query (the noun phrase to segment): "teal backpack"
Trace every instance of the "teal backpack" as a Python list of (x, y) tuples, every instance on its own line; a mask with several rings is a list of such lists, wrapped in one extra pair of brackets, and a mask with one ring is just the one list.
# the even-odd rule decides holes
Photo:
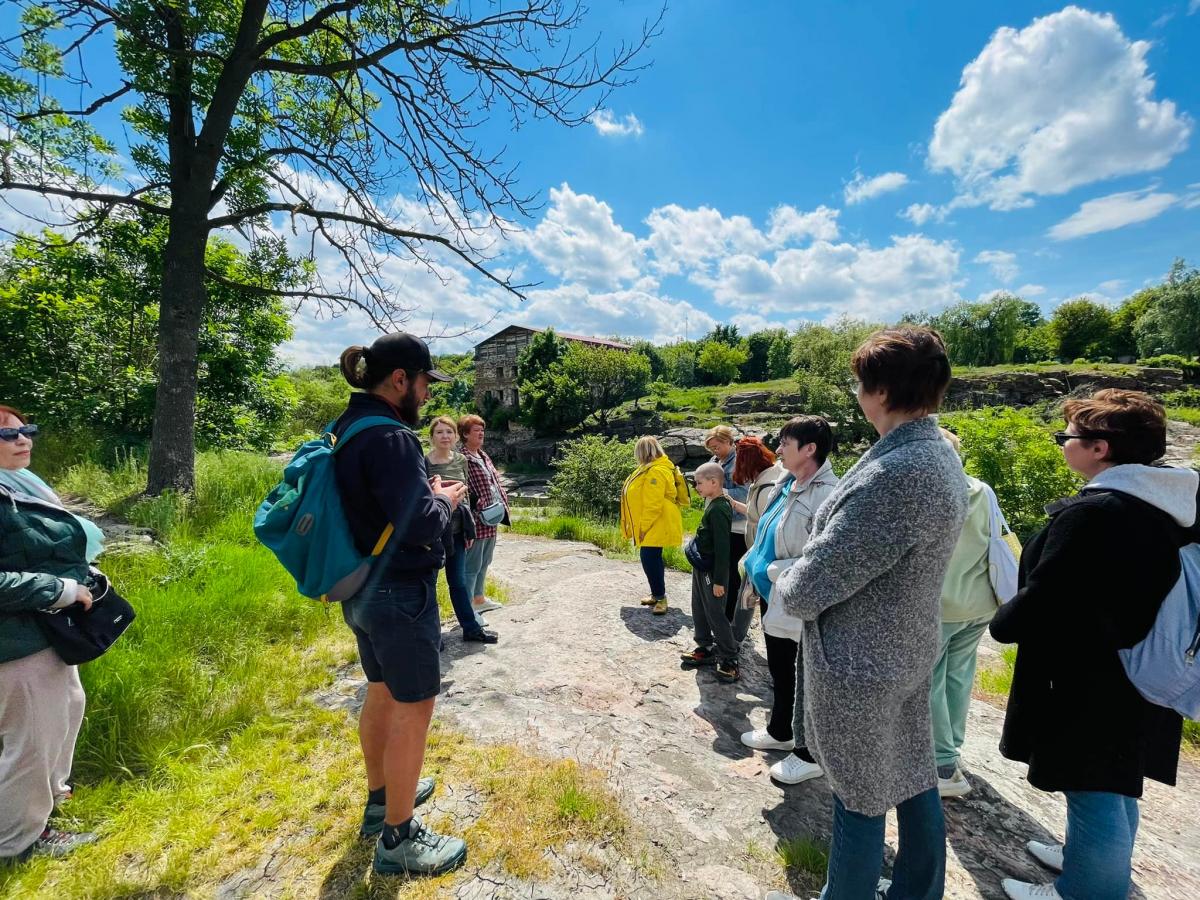
[(384, 425), (409, 428), (397, 420), (382, 416), (369, 416), (353, 422), (339, 438), (332, 433), (332, 422), (319, 438), (306, 442), (298, 449), (284, 471), (283, 479), (259, 506), (254, 518), (254, 532), (259, 541), (270, 549), (296, 581), (298, 591), (304, 596), (328, 602), (340, 602), (351, 598), (364, 584), (375, 560), (383, 550), (393, 532), (390, 522), (380, 536), (370, 555), (364, 556), (357, 549), (344, 512), (335, 477), (334, 455), (353, 438), (368, 428)]

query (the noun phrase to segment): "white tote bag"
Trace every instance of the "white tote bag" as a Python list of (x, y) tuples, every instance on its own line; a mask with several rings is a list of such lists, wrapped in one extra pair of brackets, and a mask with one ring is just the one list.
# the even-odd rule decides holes
[(999, 505), (994, 491), (985, 484), (990, 506), (990, 528), (988, 552), (989, 579), (999, 603), (1005, 603), (1012, 599), (1018, 591), (1019, 571), (1018, 559), (1011, 545), (1016, 544), (1019, 553), (1020, 545), (1008, 525)]
[(779, 577), (799, 560), (795, 559), (782, 559), (771, 563), (768, 568), (768, 576), (772, 583), (772, 591), (762, 621), (763, 631), (770, 636), (800, 642), (804, 625), (802, 620), (787, 613), (775, 587)]

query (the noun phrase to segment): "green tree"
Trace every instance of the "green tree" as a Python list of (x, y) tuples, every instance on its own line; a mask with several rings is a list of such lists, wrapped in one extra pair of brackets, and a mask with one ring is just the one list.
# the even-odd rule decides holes
[(747, 362), (749, 355), (742, 346), (732, 346), (720, 341), (713, 340), (705, 342), (698, 358), (699, 369), (706, 375), (709, 382), (715, 384), (727, 384), (733, 382), (738, 376), (740, 368)]
[(713, 342), (718, 342), (733, 347), (739, 346), (741, 340), (738, 327), (733, 324), (716, 324), (711, 332), (702, 339), (702, 343)]
[(568, 513), (603, 519), (615, 519), (619, 510), (620, 492), (626, 478), (636, 467), (633, 443), (591, 434), (563, 444), (554, 463), (555, 473), (549, 484), (549, 498)]
[(660, 353), (664, 361), (665, 367), (663, 379), (679, 387), (691, 387), (697, 385), (697, 360), (698, 352), (696, 342), (680, 342), (660, 348)]
[(778, 340), (787, 341), (787, 333), (785, 329), (777, 328), (755, 332), (748, 336), (744, 342), (748, 357), (741, 369), (741, 380), (753, 382), (763, 381), (776, 376), (771, 374), (771, 348)]
[(768, 351), (768, 378), (773, 379), (784, 378), (792, 372), (791, 360), (792, 342), (786, 332), (782, 332), (780, 336), (773, 340)]
[(643, 395), (650, 380), (650, 364), (646, 357), (637, 353), (603, 347), (573, 343), (561, 362), (562, 375), (572, 386), (571, 391), (582, 391), (586, 411), (579, 421), (594, 413), (601, 425), (605, 425), (610, 411), (624, 401)]
[(658, 347), (646, 340), (638, 340), (630, 344), (631, 350), (646, 357), (651, 367), (651, 380), (663, 379), (667, 371), (667, 362)]
[(1145, 357), (1168, 354), (1194, 358), (1200, 356), (1200, 270), (1188, 267), (1184, 260), (1177, 259), (1164, 283), (1154, 290), (1156, 295), (1133, 327), (1139, 355)]
[(1027, 363), (1047, 361), (1054, 359), (1058, 352), (1058, 340), (1053, 327), (1050, 323), (1044, 322), (1040, 325), (1030, 328), (1024, 328), (1019, 332), (1014, 350), (1013, 361), (1017, 363)]
[(561, 361), (568, 352), (568, 342), (558, 337), (552, 328), (535, 335), (518, 356), (517, 369), (521, 421), (540, 431), (547, 432), (576, 422), (583, 404), (583, 396), (576, 386), (563, 381)]
[[(205, 265), (209, 235), (236, 229), (253, 244), (273, 242), (284, 227), (313, 235), (307, 279), (286, 289), (248, 281), (240, 287), (340, 311), (358, 307), (382, 328), (405, 321), (410, 294), (387, 283), (384, 264), (391, 255), (419, 262), (438, 272), (452, 259), (511, 291), (521, 287), (489, 271), (478, 234), (528, 209), (508, 165), (474, 138), (482, 121), (493, 113), (518, 123), (535, 116), (568, 125), (584, 124), (608, 90), (624, 82), (657, 23), (609, 55), (567, 49), (584, 16), (580, 7), (551, 0), (524, 0), (472, 14), (472, 6), (431, 0), (340, 0), (313, 4), (274, 0), (116, 0), (11, 0), (10, 20), (21, 24), (0, 47), (0, 188), (74, 202), (71, 225), (91, 229), (119, 210), (135, 211), (165, 222), (157, 339), (159, 366), (149, 470), (149, 492), (193, 488), (196, 397), (202, 324), (209, 291), (228, 277)], [(110, 83), (93, 78), (88, 68), (100, 58), (118, 71)], [(314, 265), (322, 247), (340, 264)], [(410, 193), (403, 203), (395, 198), (398, 183)]]
[(1058, 342), (1058, 356), (1068, 361), (1078, 358), (1093, 358), (1110, 355), (1112, 332), (1112, 312), (1106, 307), (1084, 297), (1063, 303), (1054, 310), (1050, 322)]
[[(97, 228), (88, 240), (71, 242), (50, 232), (39, 239), (23, 235), (0, 253), (0, 333), (23, 336), (7, 347), (5, 365), (0, 368), (0, 395), (35, 414), (49, 427), (93, 429), (110, 437), (140, 440), (151, 434), (155, 406), (156, 338), (162, 258), (167, 234), (163, 223), (147, 218), (114, 217)], [(292, 384), (283, 378), (276, 348), (292, 334), (287, 309), (273, 294), (233, 286), (243, 282), (283, 289), (295, 275), (295, 265), (283, 252), (266, 253), (266, 243), (244, 252), (215, 236), (208, 241), (205, 266), (221, 278), (208, 295), (198, 337), (197, 436), (204, 446), (267, 448), (295, 399)]]
[(1012, 362), (1022, 323), (1023, 301), (1013, 296), (1002, 295), (979, 303), (959, 303), (933, 317), (928, 323), (943, 335), (951, 362), (956, 365), (975, 366), (988, 366)]

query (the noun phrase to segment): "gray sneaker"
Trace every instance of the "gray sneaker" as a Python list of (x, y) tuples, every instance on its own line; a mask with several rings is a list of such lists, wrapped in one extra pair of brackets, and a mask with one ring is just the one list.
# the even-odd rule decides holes
[(437, 834), (424, 827), (415, 815), (410, 824), (409, 836), (391, 849), (385, 848), (382, 837), (376, 842), (373, 867), (375, 872), (382, 875), (423, 875), (436, 876), (457, 868), (465, 863), (467, 856), (467, 845), (462, 839)]
[(77, 833), (61, 831), (47, 826), (43, 832), (30, 849), (30, 854), (34, 856), (61, 857), (65, 856), (82, 846), (97, 841), (97, 835), (90, 833)]
[[(377, 836), (382, 832), (385, 822), (386, 806), (382, 804), (367, 804), (364, 811), (362, 823), (360, 830), (360, 838), (368, 838)], [(422, 778), (418, 781), (414, 804), (418, 807), (426, 802), (434, 792), (436, 783), (434, 778)]]

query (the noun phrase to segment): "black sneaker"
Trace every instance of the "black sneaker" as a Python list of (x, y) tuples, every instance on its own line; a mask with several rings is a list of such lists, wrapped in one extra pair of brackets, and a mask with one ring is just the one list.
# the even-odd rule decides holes
[(481, 629), (477, 631), (464, 633), (463, 638), (463, 642), (477, 642), (485, 644), (494, 644), (498, 643), (498, 636), (496, 632), (485, 629)]
[(717, 660), (714, 652), (711, 648), (697, 647), (688, 653), (681, 654), (681, 667), (684, 669), (691, 669), (714, 664)]
[(736, 682), (739, 678), (739, 670), (737, 662), (732, 660), (725, 660), (718, 663), (715, 670), (715, 673), (718, 680), (726, 683)]

